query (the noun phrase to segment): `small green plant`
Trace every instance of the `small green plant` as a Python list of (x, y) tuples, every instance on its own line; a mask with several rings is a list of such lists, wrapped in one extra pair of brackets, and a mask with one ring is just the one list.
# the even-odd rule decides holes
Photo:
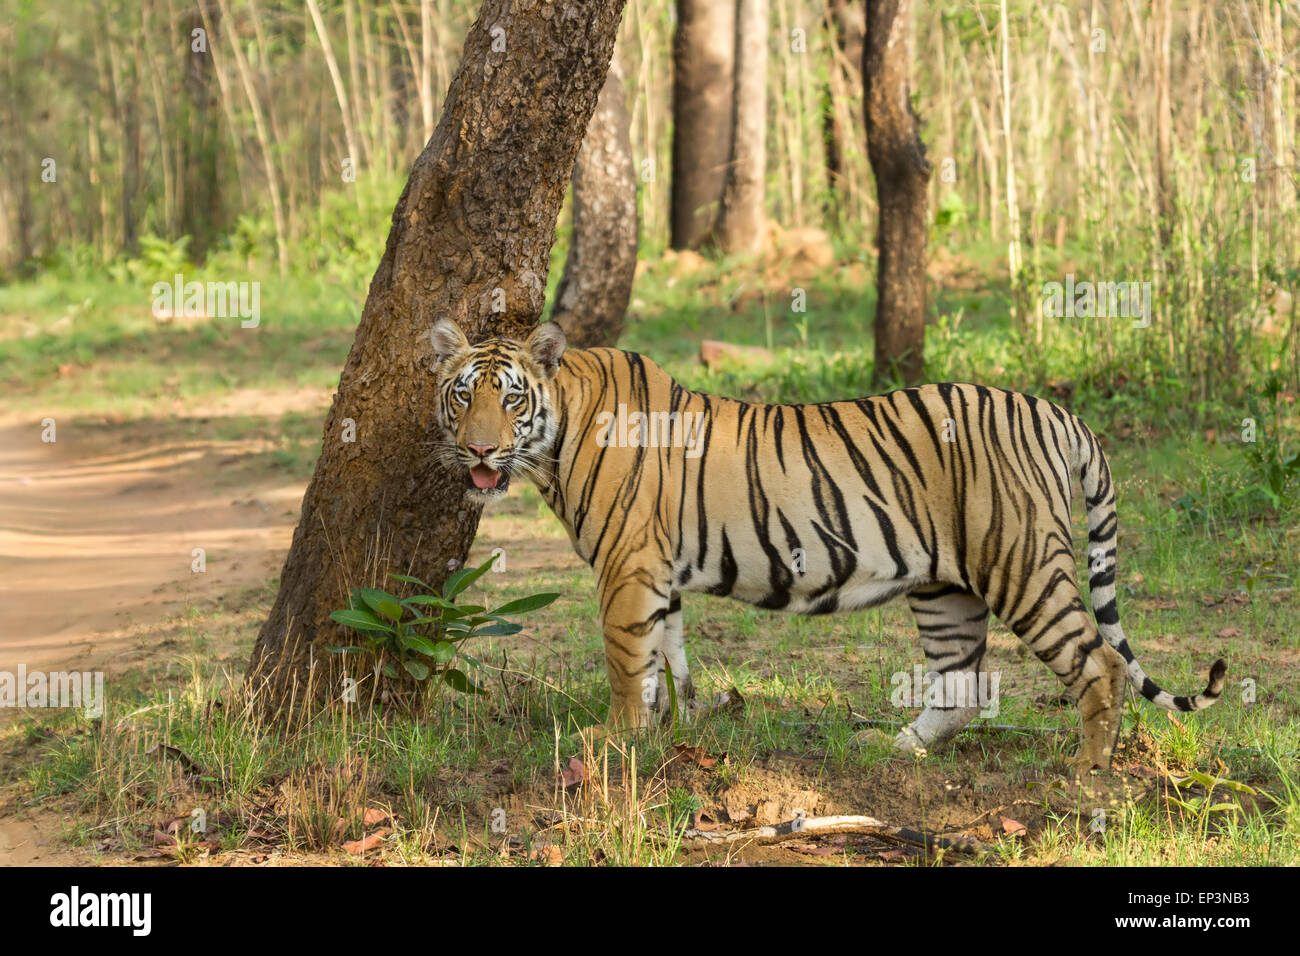
[(1285, 441), (1286, 423), (1281, 404), (1282, 381), (1276, 376), (1271, 376), (1262, 387), (1262, 401), (1253, 394), (1247, 398), (1253, 434), (1244, 437), (1232, 464), (1204, 469), (1199, 478), (1199, 487), (1188, 491), (1174, 502), (1173, 508), (1193, 523), (1204, 523), (1216, 515), (1228, 518), (1245, 519), (1287, 511), (1298, 505), (1297, 484), (1300, 480), (1300, 452), (1290, 449)]
[(191, 271), (193, 267), (188, 258), (188, 247), (191, 237), (186, 235), (174, 240), (169, 240), (150, 233), (139, 237), (139, 256), (120, 259), (108, 265), (106, 271), (116, 282), (125, 283), (140, 280), (159, 280), (170, 281), (175, 274)]
[[(1168, 802), (1191, 814), (1204, 840), (1208, 837), (1211, 814), (1225, 814), (1234, 818), (1243, 812), (1242, 805), (1233, 801), (1213, 802), (1215, 789), (1224, 789), (1251, 796), (1257, 795), (1258, 791), (1246, 784), (1226, 778), (1218, 777), (1191, 769), (1186, 776), (1169, 776), (1169, 782), (1180, 795), (1175, 797), (1172, 793), (1167, 795)], [(1196, 787), (1203, 788), (1204, 794), (1195, 794), (1189, 791)]]
[(1266, 500), (1273, 510), (1283, 510), (1293, 502), (1293, 487), (1300, 474), (1300, 452), (1288, 451), (1283, 444), (1280, 396), (1283, 382), (1276, 376), (1271, 376), (1265, 385), (1263, 396), (1267, 403), (1267, 411), (1261, 410), (1258, 400), (1252, 395), (1249, 400), (1250, 412), (1256, 421), (1267, 422), (1256, 441), (1245, 443), (1245, 457), (1248, 464), (1246, 491)]
[(391, 679), (398, 679), (403, 671), (420, 683), (438, 675), (445, 684), (462, 693), (480, 694), (484, 692), (457, 663), (458, 658), (474, 669), (482, 665), (461, 646), (471, 637), (507, 636), (520, 632), (522, 625), (507, 618), (537, 610), (555, 601), (559, 593), (541, 593), (513, 600), (489, 612), (484, 606), (455, 603), (457, 597), (491, 568), (494, 558), (475, 568), (462, 568), (448, 577), (438, 594), (429, 584), (411, 576), (392, 574), (391, 578), (424, 588), (425, 592), (402, 598), (380, 589), (360, 587), (351, 590), (350, 608), (333, 611), (330, 619), (354, 631), (364, 638), (359, 645), (329, 647), (330, 652), (371, 654), (379, 670)]

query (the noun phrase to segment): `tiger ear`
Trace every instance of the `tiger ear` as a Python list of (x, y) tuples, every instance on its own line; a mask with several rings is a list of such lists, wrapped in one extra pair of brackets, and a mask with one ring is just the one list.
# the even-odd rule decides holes
[(452, 320), (445, 318), (440, 318), (432, 326), (430, 334), (434, 354), (435, 366), (440, 366), (447, 360), (469, 347), (468, 340), (458, 325)]
[(566, 338), (562, 329), (556, 322), (548, 322), (538, 326), (529, 336), (525, 344), (533, 360), (542, 367), (548, 378), (552, 377), (559, 368), (560, 361), (566, 347)]

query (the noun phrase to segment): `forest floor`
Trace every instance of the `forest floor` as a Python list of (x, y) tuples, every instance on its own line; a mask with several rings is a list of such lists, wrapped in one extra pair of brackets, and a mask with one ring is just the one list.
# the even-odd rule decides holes
[[(607, 694), (591, 576), (534, 490), (519, 486), (483, 519), (471, 564), (502, 548), (505, 572), (485, 576), (468, 595), (487, 606), (544, 590), (563, 597), (527, 618), (524, 632), (478, 645), (489, 696), (437, 699), (422, 720), (329, 714), (308, 729), (273, 733), (241, 711), (239, 679), (276, 587), (347, 335), (341, 323), (324, 330), (307, 372), (272, 386), (278, 354), (250, 365), (228, 336), (205, 343), (176, 328), (133, 360), (119, 344), (89, 346), (143, 376), (190, 361), (228, 364), (222, 387), (132, 395), (102, 362), (52, 359), (48, 373), (23, 371), (0, 418), (0, 669), (103, 671), (108, 701), (102, 717), (48, 708), (0, 709), (0, 864), (172, 865), (623, 864), (887, 865), (935, 862), (936, 854), (879, 833), (799, 836), (768, 847), (742, 841), (726, 848), (682, 844), (683, 825), (719, 835), (805, 816), (866, 815), (914, 830), (973, 837), (991, 849), (982, 859), (949, 850), (942, 861), (1019, 865), (1300, 863), (1300, 789), (1294, 769), (1300, 742), (1300, 602), (1296, 597), (1296, 527), (1285, 521), (1189, 528), (1169, 517), (1171, 504), (1218, 453), (1211, 438), (1142, 428), (1108, 443), (1121, 491), (1121, 615), (1147, 671), (1176, 692), (1198, 691), (1214, 657), (1230, 661), (1226, 699), (1207, 712), (1173, 719), (1141, 702), (1130, 704), (1115, 767), (1077, 787), (1066, 778), (1077, 739), (1077, 714), (1054, 677), (998, 622), (990, 630), (989, 665), (1002, 677), (997, 712), (923, 760), (901, 759), (859, 731), (897, 727), (914, 713), (891, 703), (892, 681), (921, 661), (912, 620), (903, 604), (819, 619), (777, 615), (714, 598), (686, 595), (687, 652), (704, 713), (680, 725), (613, 742), (595, 737)], [(654, 303), (642, 303), (628, 338), (654, 355)], [(0, 316), (0, 335), (58, 317), (36, 309)], [(726, 321), (729, 339), (764, 345), (744, 311)], [(682, 366), (699, 334), (664, 346)], [(44, 417), (56, 419), (57, 442), (40, 441)]]

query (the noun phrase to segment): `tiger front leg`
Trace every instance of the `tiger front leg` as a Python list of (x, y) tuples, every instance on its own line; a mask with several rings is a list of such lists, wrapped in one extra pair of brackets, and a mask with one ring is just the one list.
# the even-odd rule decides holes
[[(661, 648), (666, 663), (672, 674), (679, 717), (683, 719), (689, 717), (696, 701), (695, 688), (691, 679), (684, 647), (684, 636), (680, 592), (673, 592), (670, 598)], [(670, 707), (666, 668), (660, 670), (658, 682), (658, 711), (664, 720), (668, 720)]]
[(666, 716), (670, 699), (667, 689), (667, 666), (671, 667), (676, 688), (679, 711), (684, 714), (693, 692), (686, 664), (681, 632), (680, 605), (666, 583), (660, 586), (624, 581), (614, 586), (612, 595), (603, 602), (602, 621), (607, 672), (610, 685), (610, 706), (607, 725), (610, 730), (630, 730), (650, 726), (656, 717)]

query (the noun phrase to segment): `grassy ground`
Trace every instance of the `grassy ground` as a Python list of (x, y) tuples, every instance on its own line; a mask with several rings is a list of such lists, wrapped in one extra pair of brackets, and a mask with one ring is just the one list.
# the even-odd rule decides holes
[[(519, 488), (483, 521), (472, 559), (505, 549), (507, 571), (486, 576), (467, 596), (487, 606), (539, 591), (560, 591), (561, 600), (529, 616), (523, 633), (474, 645), (488, 697), (437, 696), (420, 720), (340, 706), (293, 730), (259, 725), (236, 688), (253, 639), (276, 590), (273, 578), (187, 598), (184, 610), (151, 624), (139, 638), (151, 649), (144, 661), (109, 663), (109, 707), (100, 719), (52, 709), (7, 712), (0, 730), (0, 820), (36, 820), (66, 857), (99, 862), (576, 864), (777, 862), (821, 865), (935, 862), (936, 854), (872, 834), (798, 838), (773, 846), (701, 847), (681, 840), (684, 823), (716, 833), (808, 815), (865, 814), (908, 828), (970, 834), (993, 848), (985, 864), (1263, 864), (1300, 862), (1300, 617), (1296, 506), (1286, 481), (1273, 502), (1266, 458), (1250, 459), (1234, 436), (1243, 395), (1189, 409), (1170, 382), (1102, 381), (1086, 347), (1060, 334), (1031, 358), (1011, 334), (988, 254), (973, 250), (946, 258), (929, 343), (935, 378), (972, 379), (1063, 397), (1102, 432), (1119, 484), (1121, 617), (1148, 672), (1178, 692), (1199, 689), (1215, 656), (1229, 660), (1229, 688), (1218, 707), (1174, 720), (1142, 703), (1129, 707), (1116, 767), (1078, 788), (1064, 778), (1077, 741), (1076, 714), (1054, 677), (998, 623), (991, 628), (989, 667), (1002, 673), (1000, 710), (924, 760), (904, 760), (857, 734), (865, 728), (891, 729), (912, 716), (890, 703), (891, 679), (922, 661), (905, 606), (814, 619), (780, 615), (690, 594), (684, 612), (692, 674), (707, 712), (682, 725), (611, 743), (587, 732), (604, 717), (606, 691), (591, 574), (571, 553), (565, 533), (531, 488)], [(0, 370), (6, 419), (98, 423), (122, 446), (258, 437), (263, 443), (221, 480), (240, 489), (309, 478), (324, 409), (258, 414), (257, 396), (332, 387), (350, 343), (364, 287), (320, 277), (263, 284), (261, 327), (248, 331), (229, 321), (159, 324), (138, 285), (50, 283), (0, 290)], [(760, 267), (656, 257), (643, 265), (623, 346), (649, 353), (690, 385), (775, 400), (814, 400), (869, 392), (870, 263), (841, 248), (828, 269), (791, 261)], [(704, 370), (694, 358), (701, 337), (774, 347), (774, 363)], [(1285, 394), (1268, 436), (1280, 456), (1294, 414)], [(205, 412), (232, 393), (254, 397), (238, 415)], [(807, 291), (807, 312), (791, 312), (793, 289)], [(381, 832), (371, 849), (343, 845)]]

